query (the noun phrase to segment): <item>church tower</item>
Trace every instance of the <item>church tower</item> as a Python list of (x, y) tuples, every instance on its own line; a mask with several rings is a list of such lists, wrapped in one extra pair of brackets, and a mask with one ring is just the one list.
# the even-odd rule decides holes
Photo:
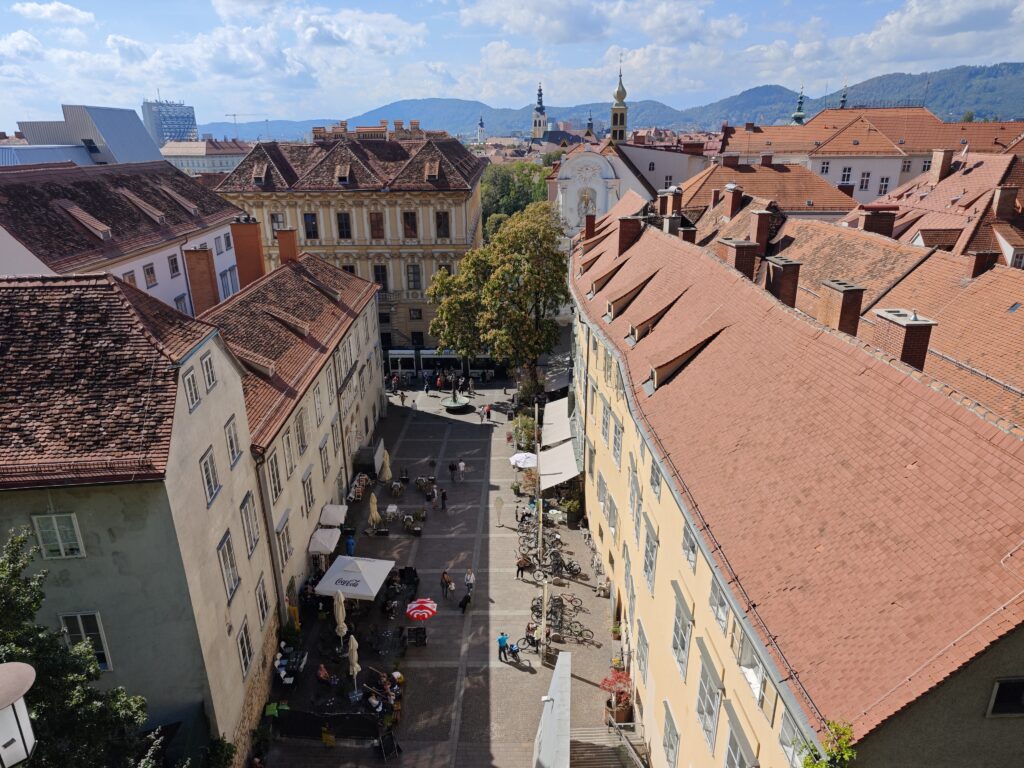
[(543, 102), (543, 93), (541, 84), (538, 84), (537, 97), (537, 103), (533, 111), (531, 137), (535, 139), (542, 138), (546, 129), (546, 121), (545, 108)]
[(477, 126), (476, 139), (476, 144), (485, 144), (485, 136), (484, 121), (481, 115)]
[(622, 81), (622, 73), (620, 65), (618, 84), (616, 89), (613, 94), (614, 102), (611, 108), (611, 143), (616, 144), (626, 141), (627, 123), (627, 114), (628, 108), (625, 101), (627, 94)]

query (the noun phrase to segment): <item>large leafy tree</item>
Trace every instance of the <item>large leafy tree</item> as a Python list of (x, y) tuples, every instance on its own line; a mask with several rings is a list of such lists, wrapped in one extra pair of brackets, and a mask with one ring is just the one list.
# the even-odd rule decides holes
[(487, 246), (470, 252), (462, 259), (458, 275), (439, 274), (430, 285), (429, 294), (438, 307), (430, 328), (442, 346), (453, 349), (463, 356), (473, 356), (486, 346), (494, 359), (507, 360), (513, 367), (525, 369), (529, 390), (537, 389), (537, 359), (555, 348), (559, 330), (553, 318), (568, 300), (567, 261), (560, 248), (563, 232), (551, 204), (534, 203), (507, 220)]
[(92, 646), (87, 640), (69, 648), (62, 635), (36, 623), (36, 616), (44, 600), (43, 587), (47, 572), (27, 573), (37, 550), (28, 544), (28, 530), (13, 530), (0, 553), (0, 662), (21, 661), (32, 665), (36, 671), (36, 681), (26, 697), (37, 741), (36, 752), (28, 764), (33, 768), (117, 768), (134, 765), (134, 759), (145, 747), (138, 733), (146, 719), (146, 703), (142, 697), (128, 695), (122, 687), (102, 692), (92, 685), (101, 675)]

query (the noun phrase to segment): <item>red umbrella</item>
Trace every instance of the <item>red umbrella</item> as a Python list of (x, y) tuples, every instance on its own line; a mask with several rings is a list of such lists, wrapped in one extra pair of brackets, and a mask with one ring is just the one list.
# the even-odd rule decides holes
[(422, 598), (413, 601), (408, 604), (406, 610), (406, 616), (414, 620), (425, 620), (433, 616), (437, 613), (437, 606), (436, 602), (429, 598)]

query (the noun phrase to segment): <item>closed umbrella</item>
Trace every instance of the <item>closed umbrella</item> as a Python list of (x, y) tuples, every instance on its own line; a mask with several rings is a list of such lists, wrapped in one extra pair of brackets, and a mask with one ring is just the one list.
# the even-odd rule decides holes
[(382, 466), (378, 475), (379, 480), (385, 483), (391, 482), (392, 478), (392, 473), (390, 465), (390, 457), (388, 451), (385, 450), (383, 454)]
[(344, 594), (338, 589), (334, 599), (334, 613), (337, 626), (336, 631), (340, 639), (346, 634), (346, 611), (344, 603)]
[(358, 660), (358, 644), (354, 635), (350, 636), (348, 649), (349, 669), (349, 674), (353, 677), (354, 689), (357, 689), (357, 676), (361, 669)]
[(378, 511), (378, 507), (376, 495), (371, 493), (369, 500), (370, 511), (369, 514), (368, 523), (370, 527), (375, 529), (381, 526), (383, 521)]

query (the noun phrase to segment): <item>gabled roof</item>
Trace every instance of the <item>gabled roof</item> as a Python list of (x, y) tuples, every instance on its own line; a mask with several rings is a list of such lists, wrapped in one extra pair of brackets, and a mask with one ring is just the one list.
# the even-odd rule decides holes
[(686, 182), (682, 187), (682, 208), (687, 209), (704, 209), (712, 203), (712, 190), (717, 189), (724, 193), (726, 183), (737, 183), (746, 194), (774, 201), (780, 210), (795, 213), (843, 214), (856, 206), (856, 201), (805, 167), (797, 164), (773, 164), (768, 166), (757, 164), (740, 164), (734, 167), (714, 164)]
[[(145, 163), (90, 166), (45, 166), (0, 168), (0, 226), (54, 272), (64, 274), (85, 271), (102, 271), (108, 265), (132, 254), (230, 220), (242, 211), (165, 161)], [(71, 204), (110, 231), (106, 239), (68, 209)], [(161, 222), (137, 204), (139, 200), (164, 215)]]
[(229, 348), (247, 368), (243, 387), (252, 443), (257, 450), (264, 450), (280, 429), (313, 379), (326, 363), (329, 354), (368, 303), (374, 300), (376, 285), (334, 266), (313, 254), (303, 254), (298, 261), (284, 264), (202, 315), (202, 320), (219, 328)]
[(177, 389), (178, 363), (216, 329), (186, 316), (145, 293), (107, 274), (73, 277), (0, 278), (0, 358), (3, 372), (0, 398), (0, 488), (30, 487), (148, 480), (162, 478), (166, 467)]

